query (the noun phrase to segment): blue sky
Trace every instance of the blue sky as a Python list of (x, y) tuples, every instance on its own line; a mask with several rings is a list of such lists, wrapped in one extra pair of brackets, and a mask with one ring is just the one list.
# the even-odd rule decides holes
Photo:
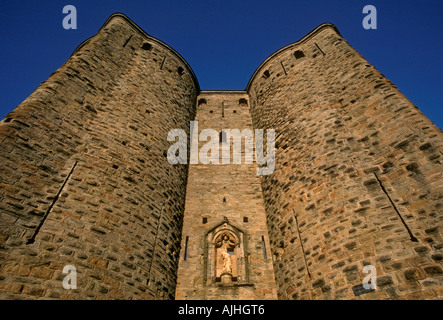
[[(11, 111), (67, 60), (76, 47), (83, 41), (96, 33), (110, 15), (115, 12), (122, 12), (149, 34), (170, 45), (184, 57), (196, 73), (201, 89), (243, 90), (255, 70), (268, 56), (282, 47), (298, 40), (323, 22), (330, 22), (336, 25), (345, 39), (394, 84), (427, 116), (443, 129), (443, 64), (441, 58), (443, 51), (442, 21), (443, 15), (443, 0), (413, 0), (312, 0), (308, 1), (292, 0), (173, 0), (78, 1), (72, 0), (34, 1), (0, 0), (0, 37), (2, 45), (0, 56), (2, 62), (0, 119)], [(77, 30), (65, 30), (62, 25), (64, 5), (75, 5), (78, 15)], [(362, 27), (363, 7), (369, 4), (377, 8), (377, 30), (366, 30)]]

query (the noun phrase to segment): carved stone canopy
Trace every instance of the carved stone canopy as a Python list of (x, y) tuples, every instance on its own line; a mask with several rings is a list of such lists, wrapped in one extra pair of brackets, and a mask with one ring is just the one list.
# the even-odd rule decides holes
[(229, 231), (225, 231), (221, 233), (220, 233), (217, 238), (216, 237), (215, 244), (216, 248), (219, 248), (223, 247), (227, 249), (227, 251), (234, 251), (234, 249), (236, 245), (236, 239)]

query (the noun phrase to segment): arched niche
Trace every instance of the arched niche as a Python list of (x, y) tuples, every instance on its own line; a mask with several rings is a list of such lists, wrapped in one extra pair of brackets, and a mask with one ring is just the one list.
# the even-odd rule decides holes
[(239, 285), (249, 283), (249, 267), (247, 243), (247, 237), (243, 231), (230, 223), (227, 219), (220, 223), (211, 229), (205, 234), (204, 275), (204, 283), (207, 285), (230, 285)]
[(221, 230), (214, 236), (213, 240), (213, 244), (215, 247), (215, 276), (216, 282), (222, 282), (222, 277), (229, 282), (238, 280), (238, 269), (237, 265), (238, 261), (237, 257), (239, 254), (239, 245), (238, 247), (239, 240), (235, 233), (229, 230), (225, 229), (226, 230)]

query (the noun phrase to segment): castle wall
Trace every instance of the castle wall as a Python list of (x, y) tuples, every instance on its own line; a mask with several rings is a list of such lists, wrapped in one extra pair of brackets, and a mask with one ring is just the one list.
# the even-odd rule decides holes
[[(253, 123), (255, 128), (272, 128), (276, 130), (276, 168), (273, 175), (263, 177), (262, 181), (270, 240), (274, 257), (274, 265), (279, 299), (421, 299), (442, 297), (442, 199), (443, 190), (442, 167), (443, 133), (430, 121), (381, 74), (344, 41), (332, 25), (325, 24), (319, 27), (302, 40), (279, 51), (262, 64), (248, 85)], [(361, 284), (368, 273), (362, 273), (365, 265), (376, 266), (378, 290), (356, 297), (351, 287)]]
[[(256, 162), (247, 165), (245, 158), (245, 139), (242, 137), (241, 164), (234, 164), (234, 148), (232, 138), (227, 149), (230, 150), (229, 164), (222, 164), (222, 158), (228, 154), (223, 152), (223, 142), (216, 136), (219, 147), (219, 164), (204, 164), (200, 158), (198, 164), (189, 164), (189, 172), (179, 265), (176, 299), (202, 299), (206, 300), (223, 299), (277, 299), (276, 291), (262, 192)], [(199, 135), (205, 129), (213, 129), (219, 133), (224, 129), (253, 130), (248, 101), (248, 95), (244, 92), (222, 92), (202, 91), (198, 98), (196, 119)], [(216, 245), (213, 240), (217, 233), (226, 231), (236, 233), (240, 239), (236, 244), (232, 259), (237, 266), (232, 274), (238, 278), (224, 283), (223, 278), (217, 279), (217, 271), (223, 273), (221, 263), (216, 257)], [(208, 142), (200, 139), (197, 150), (201, 151)]]
[[(181, 56), (167, 45), (148, 35), (122, 14), (111, 16), (97, 34), (80, 45), (67, 62), (0, 123), (0, 299), (276, 299), (441, 299), (443, 295), (442, 184), (443, 133), (386, 79), (344, 40), (332, 24), (323, 24), (299, 41), (272, 54), (255, 72), (245, 91), (200, 91), (195, 75)], [(200, 129), (274, 129), (276, 134), (276, 168), (270, 176), (257, 176), (257, 163), (225, 164), (170, 164), (166, 155), (172, 144), (166, 137), (172, 129), (183, 129), (190, 138), (190, 122), (195, 119)], [(357, 296), (352, 291), (365, 277), (364, 267), (372, 265), (377, 269), (377, 290)], [(77, 272), (77, 289), (63, 289), (66, 266), (74, 266)], [(200, 140), (198, 151), (208, 143)]]
[[(122, 299), (169, 299), (174, 297), (188, 166), (173, 166), (168, 163), (166, 153), (170, 144), (167, 140), (167, 132), (175, 127), (189, 131), (189, 121), (194, 118), (196, 96), (199, 88), (191, 69), (179, 55), (165, 44), (147, 35), (123, 15), (115, 14), (107, 21), (97, 35), (84, 42), (61, 68), (57, 71), (0, 123), (1, 186), (0, 191), (0, 298)], [(75, 266), (77, 273), (77, 289), (65, 290), (62, 284), (65, 275), (63, 268), (67, 265)]]

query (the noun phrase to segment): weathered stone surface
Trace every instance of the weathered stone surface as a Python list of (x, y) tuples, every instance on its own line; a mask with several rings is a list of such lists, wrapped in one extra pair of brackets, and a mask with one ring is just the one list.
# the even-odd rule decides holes
[[(191, 68), (172, 48), (145, 33), (124, 15), (114, 14), (95, 36), (82, 43), (67, 62), (0, 123), (0, 299), (406, 299), (443, 299), (442, 176), (443, 133), (386, 79), (345, 41), (333, 25), (324, 23), (301, 40), (278, 51), (267, 59), (253, 75), (245, 91), (201, 91)], [(170, 129), (183, 129), (189, 137), (189, 123), (198, 120), (199, 129), (274, 129), (276, 134), (276, 170), (268, 176), (256, 176), (257, 164), (169, 164), (166, 153), (173, 142), (166, 140)], [(355, 297), (352, 288), (361, 285), (367, 273), (363, 268), (373, 265), (377, 273), (377, 289)], [(77, 270), (77, 289), (63, 289), (64, 269), (69, 264)]]
[[(442, 235), (440, 231), (442, 223), (441, 199), (443, 194), (442, 163), (443, 133), (432, 123), (385, 78), (346, 42), (332, 25), (322, 25), (300, 41), (280, 50), (270, 57), (259, 67), (248, 85), (253, 123), (255, 128), (276, 129), (276, 169), (273, 175), (261, 178), (279, 299), (293, 299), (294, 293), (291, 288), (296, 282), (295, 296), (299, 299), (330, 299), (329, 293), (319, 290), (311, 290), (322, 280), (335, 292), (332, 298), (353, 299), (352, 286), (360, 284), (365, 276), (363, 266), (370, 264), (375, 266), (382, 285), (375, 291), (358, 297), (358, 299), (406, 299), (425, 289), (418, 286), (411, 286), (409, 282), (419, 280), (426, 284), (426, 298), (442, 298), (438, 289)], [(298, 219), (305, 255), (299, 241), (294, 241), (294, 215)], [(318, 260), (321, 253), (326, 259)]]
[[(243, 137), (241, 153), (241, 164), (233, 164), (234, 142), (230, 139), (230, 164), (222, 164), (223, 153), (222, 142), (216, 141), (219, 145), (219, 164), (190, 164), (188, 180), (182, 238), (182, 252), (180, 257), (176, 299), (276, 299), (277, 297), (267, 229), (264, 205), (259, 176), (256, 171), (257, 165), (255, 161), (251, 164), (245, 164), (245, 141)], [(220, 92), (202, 91), (198, 97), (199, 102), (195, 120), (198, 124), (198, 132), (210, 128), (220, 133), (224, 129), (253, 130), (248, 101), (248, 96), (245, 91), (231, 92)], [(214, 237), (217, 237), (217, 232), (232, 234), (231, 238), (239, 237), (244, 239), (235, 244), (231, 258), (232, 264), (237, 266), (231, 273), (233, 279), (229, 279), (225, 283), (219, 274), (223, 272), (222, 260), (217, 258), (218, 246), (211, 232), (215, 227)], [(206, 141), (199, 141), (199, 151), (205, 145)]]
[[(97, 34), (79, 47), (71, 58), (6, 118), (0, 125), (2, 183), (0, 210), (1, 281), (0, 288), (2, 296), (13, 298), (18, 296), (71, 299), (117, 298), (122, 299), (172, 299), (175, 293), (177, 258), (180, 249), (180, 240), (187, 174), (187, 166), (171, 167), (164, 155), (170, 144), (166, 139), (168, 131), (174, 128), (189, 130), (189, 121), (194, 118), (196, 98), (199, 88), (191, 70), (180, 56), (165, 44), (147, 35), (123, 15), (113, 15)], [(77, 290), (65, 290), (62, 286), (64, 265), (75, 265), (78, 274)], [(33, 243), (25, 244), (43, 223)], [(59, 197), (53, 202), (65, 179), (67, 180)], [(28, 282), (24, 287), (16, 286), (21, 280)], [(146, 43), (152, 44), (149, 50), (144, 49)], [(183, 70), (180, 76), (178, 68)]]

